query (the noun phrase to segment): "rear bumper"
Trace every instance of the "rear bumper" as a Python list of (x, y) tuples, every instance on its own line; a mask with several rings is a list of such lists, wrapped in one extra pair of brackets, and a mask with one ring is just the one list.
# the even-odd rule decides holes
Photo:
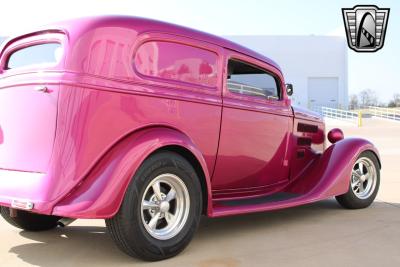
[(28, 209), (33, 212), (50, 215), (52, 211), (52, 203), (47, 198), (49, 190), (49, 178), (47, 174), (43, 173), (27, 172), (6, 170), (0, 169), (0, 206), (12, 207), (19, 203), (33, 203), (33, 207)]

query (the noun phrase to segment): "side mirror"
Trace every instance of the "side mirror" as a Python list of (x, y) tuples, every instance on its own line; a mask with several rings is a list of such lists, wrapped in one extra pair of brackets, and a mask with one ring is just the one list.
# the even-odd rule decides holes
[(286, 92), (288, 96), (294, 95), (293, 94), (293, 85), (291, 84), (286, 84)]

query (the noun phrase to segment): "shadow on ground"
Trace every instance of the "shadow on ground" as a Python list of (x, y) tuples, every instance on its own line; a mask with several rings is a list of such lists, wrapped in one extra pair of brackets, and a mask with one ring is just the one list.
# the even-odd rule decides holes
[[(54, 230), (43, 232), (31, 232), (21, 231), (20, 235), (34, 242), (12, 247), (9, 252), (16, 254), (21, 259), (29, 264), (46, 267), (69, 265), (73, 262), (79, 263), (79, 266), (112, 266), (137, 265), (149, 264), (139, 260), (133, 259), (120, 252), (115, 246), (113, 242), (106, 232), (106, 228), (101, 226), (80, 226), (72, 225), (65, 228), (58, 228)], [(192, 243), (186, 251), (179, 255), (180, 262), (184, 262), (186, 257), (190, 261), (189, 256), (200, 252), (195, 249), (202, 243), (207, 243), (211, 244), (222, 241), (226, 238), (239, 231), (246, 236), (246, 229), (251, 229), (251, 232), (256, 231), (262, 233), (263, 229), (268, 229), (268, 232), (278, 230), (284, 223), (286, 228), (291, 224), (295, 224), (305, 219), (310, 220), (317, 219), (332, 213), (334, 210), (344, 212), (334, 200), (328, 200), (300, 207), (277, 211), (246, 215), (212, 219), (203, 217), (199, 229)], [(213, 264), (212, 259), (210, 264), (199, 264), (199, 266), (235, 266), (235, 262), (225, 264), (221, 265), (217, 263)]]

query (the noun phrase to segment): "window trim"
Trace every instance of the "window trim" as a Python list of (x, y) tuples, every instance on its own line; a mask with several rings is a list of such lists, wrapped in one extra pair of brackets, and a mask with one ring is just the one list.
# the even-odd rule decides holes
[[(234, 55), (231, 55), (226, 58), (225, 66), (226, 70), (226, 73), (223, 78), (226, 91), (227, 92), (234, 95), (239, 97), (240, 98), (247, 98), (256, 99), (264, 101), (274, 102), (278, 102), (283, 100), (282, 83), (281, 79), (273, 72), (265, 68), (248, 61), (248, 60), (238, 57)], [(264, 72), (274, 78), (276, 85), (278, 96), (277, 98), (273, 97), (269, 97), (253, 95), (242, 94), (234, 92), (228, 89), (227, 83), (228, 81), (227, 77), (228, 73), (229, 63), (231, 60), (240, 62), (247, 65), (251, 66)], [(265, 64), (267, 63), (262, 63)]]

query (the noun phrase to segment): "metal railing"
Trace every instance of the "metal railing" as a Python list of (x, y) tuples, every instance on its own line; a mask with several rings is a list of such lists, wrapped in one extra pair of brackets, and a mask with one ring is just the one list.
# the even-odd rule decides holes
[(308, 104), (308, 108), (312, 110), (314, 110), (318, 112), (321, 112), (321, 108), (323, 107), (337, 109), (341, 109), (341, 107), (336, 103), (324, 103), (323, 105), (313, 102), (309, 102)]
[(355, 112), (341, 109), (333, 108), (323, 106), (317, 107), (316, 106), (313, 110), (321, 114), (323, 117), (346, 121), (352, 123), (356, 124), (359, 126), (363, 125), (362, 124), (362, 114), (359, 112)]
[(396, 108), (386, 108), (382, 107), (368, 106), (368, 113), (378, 118), (390, 119), (391, 120), (400, 121), (400, 109)]
[(230, 91), (242, 94), (256, 96), (267, 97), (265, 98), (273, 100), (278, 100), (279, 98), (278, 97), (273, 95), (274, 88), (261, 88), (244, 84), (238, 82), (232, 81), (228, 81), (227, 84), (229, 91)]

